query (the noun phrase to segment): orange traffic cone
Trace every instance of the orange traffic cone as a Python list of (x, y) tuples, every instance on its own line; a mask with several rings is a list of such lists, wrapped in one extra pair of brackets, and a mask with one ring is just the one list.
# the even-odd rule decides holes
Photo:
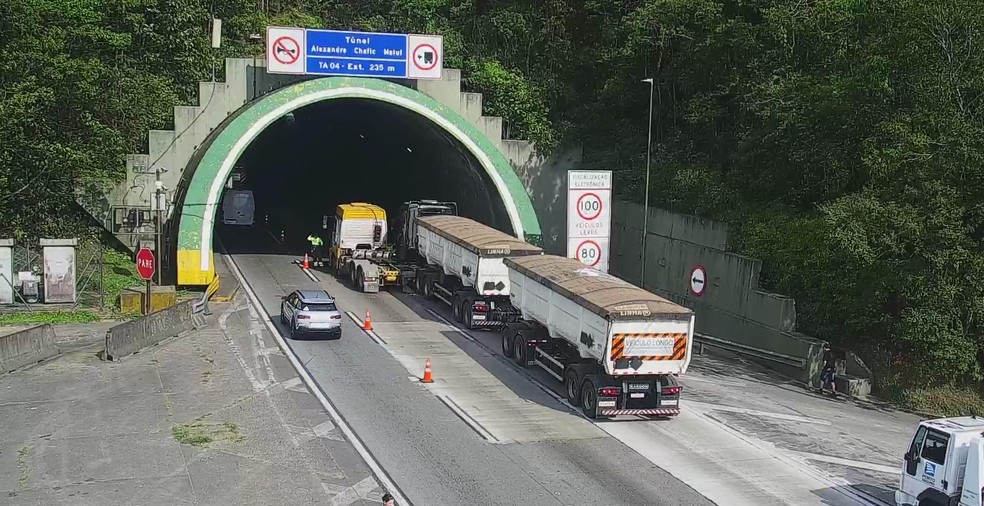
[(372, 330), (371, 317), (370, 311), (368, 310), (367, 310), (363, 326), (363, 330), (369, 331)]
[(431, 361), (429, 357), (426, 360), (423, 378), (419, 381), (422, 383), (433, 383), (432, 373), (431, 366)]
[(305, 269), (309, 269), (309, 263), (308, 254), (306, 253), (304, 254), (303, 267)]

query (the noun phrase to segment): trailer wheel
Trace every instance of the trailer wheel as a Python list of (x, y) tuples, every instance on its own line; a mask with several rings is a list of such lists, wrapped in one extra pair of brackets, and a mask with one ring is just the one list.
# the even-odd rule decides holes
[(583, 414), (590, 419), (598, 419), (597, 408), (597, 393), (593, 382), (589, 379), (585, 379), (581, 385), (581, 406)]
[(463, 317), (460, 297), (455, 294), (452, 298), (452, 311), (454, 316), (454, 320), (459, 323), (463, 323)]
[(565, 375), (566, 397), (569, 404), (576, 407), (581, 405), (581, 392), (579, 388), (579, 383), (577, 373), (574, 369), (569, 369)]
[(513, 357), (516, 363), (525, 369), (527, 366), (527, 356), (526, 358), (527, 348), (526, 341), (522, 334), (517, 333), (514, 339), (513, 346)]
[(424, 279), (423, 284), (423, 288), (422, 292), (425, 297), (425, 299), (430, 300), (434, 300), (433, 285), (433, 281), (430, 276), (429, 276)]
[(467, 300), (461, 302), (460, 309), (461, 317), (465, 326), (469, 330), (474, 329), (471, 306), (471, 303)]
[(512, 346), (513, 340), (510, 335), (507, 328), (503, 328), (502, 332), (501, 341), (502, 352), (504, 357), (512, 357), (513, 353), (513, 349)]

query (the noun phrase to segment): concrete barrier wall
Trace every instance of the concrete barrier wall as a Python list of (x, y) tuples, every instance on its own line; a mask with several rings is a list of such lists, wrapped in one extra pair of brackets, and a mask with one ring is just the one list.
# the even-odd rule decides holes
[[(796, 315), (794, 299), (786, 296), (765, 291), (759, 288), (760, 260), (726, 251), (728, 239), (727, 224), (659, 209), (649, 209), (645, 281), (641, 282), (644, 207), (638, 204), (616, 201), (613, 206), (611, 273), (696, 311), (696, 332), (742, 345), (804, 360), (803, 367), (795, 368), (775, 360), (751, 356), (753, 360), (801, 381), (812, 383), (819, 377), (820, 340), (795, 332)], [(706, 288), (699, 298), (690, 291), (691, 273), (698, 264), (706, 271)]]
[(56, 345), (54, 331), (51, 325), (45, 324), (0, 337), (0, 375), (57, 355), (59, 351)]
[(110, 360), (118, 360), (169, 338), (194, 329), (201, 326), (194, 312), (195, 299), (180, 302), (173, 307), (156, 312), (138, 319), (115, 326), (107, 331), (105, 342), (105, 359)]

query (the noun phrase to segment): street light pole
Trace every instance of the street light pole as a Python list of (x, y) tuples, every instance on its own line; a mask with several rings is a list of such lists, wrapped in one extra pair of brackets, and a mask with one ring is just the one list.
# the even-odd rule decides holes
[(650, 175), (652, 144), (652, 124), (653, 110), (654, 78), (647, 78), (642, 81), (650, 84), (649, 114), (648, 129), (647, 156), (645, 182), (643, 237), (642, 244), (641, 271), (640, 287), (645, 287), (646, 261), (648, 229), (648, 219), (650, 212), (649, 207)]
[(161, 284), (162, 250), (163, 246), (162, 235), (162, 225), (161, 198), (162, 184), (160, 179), (161, 173), (160, 167), (155, 168), (155, 179), (154, 208), (156, 209), (155, 224), (155, 234), (156, 276), (156, 283), (159, 287)]

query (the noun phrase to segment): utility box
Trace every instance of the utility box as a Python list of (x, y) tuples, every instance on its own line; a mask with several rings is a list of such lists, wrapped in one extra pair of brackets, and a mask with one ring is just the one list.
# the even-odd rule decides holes
[[(146, 287), (132, 287), (122, 290), (119, 297), (120, 311), (124, 313), (141, 313), (143, 305), (143, 300), (146, 294)], [(173, 286), (152, 286), (150, 312), (154, 312), (169, 308), (176, 305), (176, 288)]]
[(75, 303), (77, 294), (76, 289), (76, 248), (78, 244), (78, 239), (40, 239), (40, 245), (43, 249), (44, 303)]
[(0, 239), (0, 304), (12, 304), (14, 301), (14, 296), (15, 290), (14, 283), (12, 259), (12, 254), (14, 242), (13, 239)]

